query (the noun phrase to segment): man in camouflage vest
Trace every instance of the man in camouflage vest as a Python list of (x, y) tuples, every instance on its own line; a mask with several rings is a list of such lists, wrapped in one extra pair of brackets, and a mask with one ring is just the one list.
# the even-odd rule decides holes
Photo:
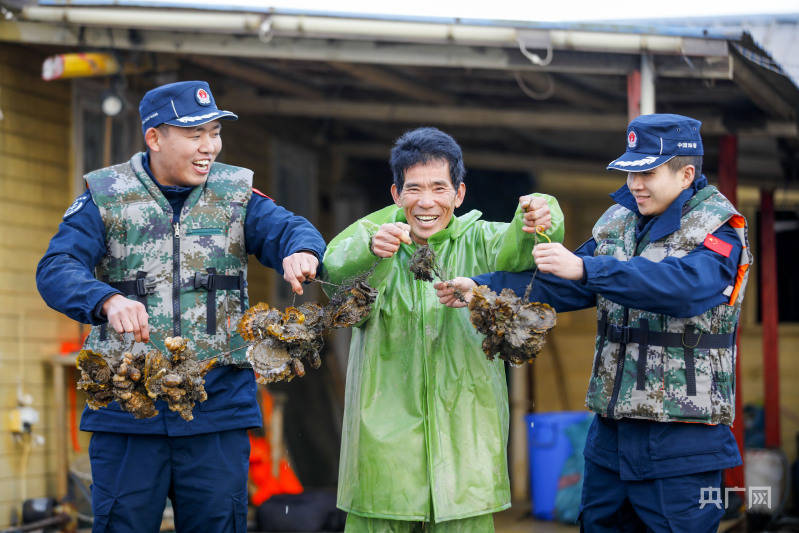
[(177, 531), (244, 531), (246, 527), (249, 444), (247, 428), (262, 426), (253, 372), (244, 361), (243, 351), (228, 353), (243, 342), (234, 329), (247, 305), (247, 257), (254, 254), (261, 263), (280, 272), (295, 292), (302, 294), (302, 282), (314, 278), (326, 245), (318, 231), (305, 219), (282, 208), (252, 186), (252, 170), (214, 162), (221, 149), (221, 119), (237, 119), (234, 113), (218, 109), (207, 82), (191, 81), (163, 85), (146, 93), (139, 107), (147, 152), (136, 154), (127, 162), (86, 174), (87, 192), (77, 198), (67, 211), (37, 270), (37, 285), (47, 304), (78, 321), (94, 325), (84, 347), (117, 358), (124, 351), (146, 351), (151, 328), (160, 344), (166, 336), (184, 336), (200, 361), (228, 352), (204, 378), (208, 399), (194, 407), (193, 420), (186, 421), (159, 400), (156, 417), (137, 419), (113, 402), (100, 410), (83, 410), (81, 430), (94, 432), (91, 441), (93, 531), (158, 532), (167, 496), (172, 500)]
[[(742, 464), (730, 426), (734, 419), (734, 379), (736, 330), (751, 258), (745, 220), (725, 197), (701, 175), (703, 148), (698, 121), (680, 115), (656, 114), (637, 117), (627, 126), (627, 151), (607, 167), (627, 173), (627, 184), (611, 195), (616, 202), (595, 224), (592, 237), (573, 253), (558, 243), (537, 245), (534, 255), (539, 271), (530, 300), (550, 303), (560, 312), (597, 306), (598, 314), (595, 353), (586, 403), (595, 415), (585, 446), (586, 463), (581, 510), (582, 529), (589, 532), (640, 531), (716, 532), (724, 509), (712, 495), (720, 493), (722, 470)], [(508, 286), (522, 295), (531, 275), (497, 272), (473, 278), (455, 278), (453, 286), (465, 292), (476, 284), (486, 284), (496, 291)], [(452, 287), (438, 291), (443, 304), (463, 306), (452, 299)]]

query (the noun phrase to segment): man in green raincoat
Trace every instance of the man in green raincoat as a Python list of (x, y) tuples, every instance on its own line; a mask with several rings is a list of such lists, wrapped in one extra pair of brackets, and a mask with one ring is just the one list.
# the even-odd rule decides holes
[(481, 350), (482, 336), (472, 327), (467, 310), (440, 306), (433, 283), (415, 280), (407, 265), (417, 246), (429, 244), (446, 276), (468, 276), (492, 270), (520, 271), (531, 268), (534, 229), (541, 225), (553, 241), (563, 240), (563, 215), (554, 197), (536, 194), (522, 197), (511, 223), (486, 222), (476, 210), (456, 218), (453, 213), (465, 196), (464, 170), (461, 149), (452, 137), (434, 128), (421, 128), (406, 133), (395, 143), (390, 160), (394, 178), (391, 191), (395, 204), (373, 213), (350, 225), (329, 244), (323, 261), (328, 278), (336, 284), (374, 268), (368, 283), (380, 292), (370, 314), (353, 332), (348, 365), (337, 505), (349, 513), (345, 532), (406, 533), (417, 531), (484, 533), (493, 531), (493, 513), (511, 506), (506, 453), (509, 418), (504, 362), (488, 360)]

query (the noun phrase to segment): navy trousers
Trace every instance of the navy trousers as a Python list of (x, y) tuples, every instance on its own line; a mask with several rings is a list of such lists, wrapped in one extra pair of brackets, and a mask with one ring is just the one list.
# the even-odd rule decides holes
[(724, 512), (723, 505), (702, 504), (703, 494), (707, 494), (708, 489), (717, 489), (721, 491), (722, 471), (718, 470), (688, 475), (636, 481), (622, 481), (618, 472), (604, 468), (586, 459), (581, 509), (581, 531), (587, 533), (631, 532), (716, 533)]
[(139, 435), (95, 432), (92, 436), (89, 449), (92, 471), (92, 504), (94, 515), (93, 533), (158, 533), (167, 496), (173, 503), (176, 532), (216, 532), (245, 533), (247, 517), (247, 485), (249, 458), (249, 439), (245, 428), (185, 437), (170, 437), (163, 435)]

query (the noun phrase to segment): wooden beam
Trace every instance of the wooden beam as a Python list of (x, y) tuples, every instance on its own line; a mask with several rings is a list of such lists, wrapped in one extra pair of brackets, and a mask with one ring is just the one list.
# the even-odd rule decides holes
[(603, 110), (613, 105), (612, 100), (601, 96), (568, 80), (563, 76), (555, 76), (546, 72), (528, 72), (515, 72), (518, 77), (516, 81), (519, 85), (519, 77), (523, 83), (539, 93), (543, 93), (549, 90), (551, 83), (554, 90), (553, 96), (572, 102), (581, 106), (588, 107), (592, 109)]
[(370, 120), (405, 123), (438, 124), (524, 128), (548, 128), (566, 130), (609, 131), (623, 131), (626, 125), (626, 117), (621, 114), (599, 113), (585, 113), (565, 111), (532, 111), (525, 109), (498, 109), (486, 107), (434, 106), (372, 102), (361, 102), (329, 99), (320, 101), (259, 97), (232, 90), (227, 96), (242, 112), (311, 117), (320, 117), (354, 120)]
[[(250, 113), (364, 121), (379, 121), (395, 123), (436, 124), (476, 127), (487, 126), (523, 129), (527, 128), (536, 129), (597, 131), (625, 131), (628, 122), (625, 114), (557, 110), (537, 111), (521, 108), (468, 107), (464, 106), (433, 106), (325, 99), (321, 100), (309, 100), (261, 97), (243, 90), (233, 90), (226, 97), (237, 104), (235, 109)], [(798, 124), (785, 121), (768, 121), (750, 128), (738, 127), (737, 134), (799, 137)], [(700, 117), (703, 123), (703, 135), (714, 135), (731, 133), (720, 117)]]
[[(624, 174), (617, 171), (605, 171), (606, 166), (612, 156), (606, 159), (579, 159), (564, 157), (548, 157), (534, 156), (506, 151), (473, 149), (463, 145), (464, 161), (467, 167), (494, 170), (533, 172), (543, 178), (556, 173), (560, 175), (567, 173), (575, 179), (561, 185), (570, 193), (579, 194), (593, 190), (590, 184), (595, 183), (600, 187), (608, 187), (600, 182), (617, 181), (621, 186)], [(389, 142), (384, 144), (371, 142), (341, 142), (329, 144), (329, 149), (350, 158), (372, 159), (386, 161), (391, 147)], [(754, 166), (751, 172), (739, 169), (739, 182), (759, 187), (784, 187), (785, 183), (782, 174), (765, 174)], [(580, 183), (579, 187), (574, 187), (576, 182)], [(561, 183), (553, 185), (559, 187)]]
[(256, 67), (216, 56), (207, 56), (193, 55), (188, 58), (192, 63), (217, 73), (244, 81), (261, 88), (274, 89), (288, 94), (292, 96), (315, 99), (323, 99), (323, 94), (304, 85), (276, 76)]
[[(467, 167), (497, 170), (521, 171), (559, 170), (586, 173), (604, 173), (604, 166), (608, 162), (581, 161), (572, 159), (548, 157), (535, 157), (507, 152), (464, 149), (464, 162)], [(352, 157), (387, 160), (391, 146), (377, 143), (336, 143), (331, 146), (331, 150)]]
[(334, 61), (327, 63), (332, 67), (349, 75), (373, 85), (420, 101), (448, 105), (456, 104), (456, 99), (445, 93), (426, 87), (383, 69), (363, 64), (357, 64)]

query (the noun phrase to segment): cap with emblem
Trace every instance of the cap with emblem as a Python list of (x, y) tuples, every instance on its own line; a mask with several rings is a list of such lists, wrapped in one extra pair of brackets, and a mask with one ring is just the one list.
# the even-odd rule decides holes
[(231, 112), (218, 109), (208, 83), (203, 81), (183, 81), (160, 86), (147, 92), (142, 99), (139, 106), (143, 134), (150, 128), (165, 124), (181, 127), (192, 127), (222, 118), (237, 119), (237, 115)]
[(640, 116), (631, 121), (627, 128), (626, 143), (627, 148), (624, 154), (609, 164), (606, 168), (630, 172), (641, 172), (653, 169), (665, 163), (676, 156), (703, 156), (703, 148), (700, 132), (701, 122), (686, 116), (671, 114), (650, 114)]

